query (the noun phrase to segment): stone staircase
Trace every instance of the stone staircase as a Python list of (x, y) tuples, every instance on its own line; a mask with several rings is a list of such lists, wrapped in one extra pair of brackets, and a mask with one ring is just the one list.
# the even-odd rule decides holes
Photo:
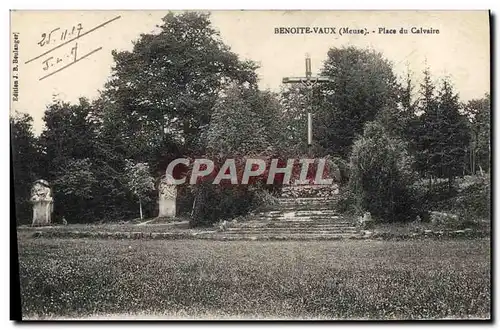
[[(249, 220), (229, 224), (227, 228), (217, 233), (218, 238), (230, 240), (246, 239), (255, 240), (275, 239), (292, 240), (319, 240), (353, 238), (359, 238), (362, 234), (355, 225), (354, 220), (340, 214), (336, 210), (337, 195), (320, 197), (282, 197), (277, 199), (277, 204), (267, 206), (265, 210), (251, 214)], [(290, 195), (288, 190), (284, 187), (282, 195)]]

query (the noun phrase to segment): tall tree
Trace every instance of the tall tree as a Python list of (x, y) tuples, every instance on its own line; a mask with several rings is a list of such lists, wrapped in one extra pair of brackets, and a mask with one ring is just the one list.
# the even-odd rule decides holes
[[(311, 101), (306, 88), (299, 84), (292, 84), (282, 88), (280, 95), (280, 102), (283, 113), (281, 121), (283, 125), (284, 138), (283, 142), (290, 155), (294, 155), (304, 154), (307, 150), (307, 114)], [(313, 118), (315, 126), (320, 123), (316, 123), (316, 118)]]
[[(163, 18), (163, 24), (159, 26), (161, 32), (154, 34), (143, 34), (135, 43), (132, 51), (112, 52), (115, 64), (110, 82), (106, 86), (106, 91), (114, 101), (120, 113), (120, 117), (123, 121), (122, 131), (130, 137), (150, 144), (146, 150), (161, 148), (165, 136), (169, 136), (188, 153), (199, 149), (201, 130), (208, 124), (214, 105), (221, 90), (231, 82), (256, 84), (257, 78), (255, 71), (257, 67), (254, 63), (239, 60), (237, 55), (230, 50), (221, 40), (218, 33), (211, 25), (209, 15), (195, 12), (186, 12), (179, 14), (170, 13)], [(148, 156), (143, 154), (133, 158), (144, 158)]]
[(445, 133), (441, 142), (441, 148), (440, 170), (441, 176), (451, 180), (456, 176), (463, 176), (465, 169), (464, 165), (466, 162), (467, 148), (470, 142), (470, 134), (467, 123), (467, 119), (461, 112), (459, 98), (458, 94), (454, 92), (451, 82), (448, 78), (445, 78), (442, 83), (441, 89), (439, 93), (439, 99), (438, 108), (439, 114), (443, 119), (443, 130), (440, 132)]
[(72, 159), (81, 159), (88, 158), (93, 159), (94, 155), (95, 127), (90, 119), (92, 115), (92, 109), (91, 104), (86, 98), (81, 98), (78, 103), (73, 105), (69, 103), (60, 101), (56, 101), (48, 106), (45, 112), (43, 119), (45, 123), (45, 127), (40, 137), (43, 155), (43, 166), (46, 170), (45, 176), (50, 180), (54, 178), (55, 172), (58, 172), (60, 168), (65, 166), (68, 161)]
[(243, 155), (247, 155), (251, 153), (260, 153), (273, 146), (273, 141), (278, 147), (281, 142), (277, 135), (281, 133), (277, 127), (279, 120), (279, 105), (277, 99), (271, 94), (267, 92), (262, 92), (256, 89), (237, 86), (236, 85), (227, 89), (224, 96), (220, 97), (214, 108), (209, 127), (206, 133), (207, 149), (210, 153), (220, 153), (225, 156), (238, 154)]
[(29, 203), (31, 184), (38, 178), (39, 172), (37, 165), (39, 160), (39, 154), (37, 144), (37, 140), (33, 133), (32, 126), (33, 118), (27, 114), (17, 113), (10, 117), (11, 139), (12, 160), (13, 174), (15, 183), (14, 188), (14, 196), (16, 208), (16, 214), (18, 223), (29, 223), (31, 208)]
[(405, 112), (413, 114), (416, 111), (418, 103), (414, 96), (414, 86), (412, 78), (412, 73), (408, 67), (407, 73), (401, 88), (400, 96), (400, 100), (402, 107)]
[(96, 194), (98, 182), (95, 176), (91, 160), (88, 157), (83, 159), (68, 159), (56, 170), (54, 182), (52, 182), (55, 194), (55, 213), (56, 217), (63, 217), (70, 222), (91, 222), (91, 218), (95, 216), (94, 207), (99, 202), (100, 196)]
[(421, 153), (420, 162), (420, 169), (433, 176), (449, 179), (450, 184), (453, 178), (464, 173), (464, 167), (467, 147), (470, 139), (466, 119), (460, 112), (460, 107), (458, 96), (454, 91), (450, 82), (447, 78), (443, 80), (441, 88), (437, 96), (434, 93), (434, 86), (430, 81), (430, 76), (427, 69), (424, 73), (424, 81), (422, 85), (422, 96), (420, 110), (423, 112), (419, 118), (420, 125), (419, 127), (420, 137), (418, 141)]
[(371, 50), (358, 49), (354, 47), (334, 48), (330, 49), (321, 74), (328, 76), (332, 79), (331, 83), (321, 84), (315, 97), (321, 104), (316, 106), (317, 122), (322, 123), (315, 127), (319, 144), (330, 153), (339, 155), (346, 158), (350, 151), (355, 136), (361, 134), (365, 123), (374, 120), (378, 113), (385, 107), (395, 107), (398, 98), (399, 88), (396, 77), (393, 72), (392, 64), (379, 53)]
[(477, 168), (480, 168), (484, 170), (489, 170), (490, 166), (491, 139), (490, 135), (491, 125), (490, 127), (491, 117), (491, 104), (490, 95), (486, 94), (483, 98), (471, 100), (464, 105), (464, 111), (468, 118), (470, 123), (471, 134), (470, 153), (470, 169), (472, 174), (476, 174)]
[[(256, 88), (237, 85), (233, 85), (226, 89), (217, 102), (214, 108), (209, 125), (203, 136), (206, 141), (207, 156), (215, 162), (216, 173), (228, 158), (234, 159), (236, 175), (241, 181), (244, 163), (247, 158), (259, 158), (270, 163), (271, 155), (279, 154), (283, 149), (283, 137), (284, 131), (281, 126), (281, 108), (276, 95), (267, 91), (260, 91)], [(193, 187), (193, 193), (195, 197), (192, 222), (193, 225), (206, 225), (222, 219), (235, 217), (249, 211), (255, 204), (256, 200), (255, 187), (261, 188), (265, 184), (264, 175), (250, 184), (230, 185), (222, 183), (218, 185), (210, 184), (216, 175), (204, 179), (201, 183)], [(265, 187), (269, 190), (273, 187)]]
[(76, 105), (56, 100), (51, 104), (47, 106), (43, 119), (45, 123), (45, 127), (40, 137), (41, 160), (39, 165), (44, 178), (54, 185), (54, 211), (56, 219), (64, 215), (70, 222), (87, 221), (92, 221), (95, 214), (93, 208), (94, 202), (90, 201), (90, 197), (95, 193), (95, 167), (93, 161), (95, 157), (96, 127), (94, 121), (94, 114), (92, 104), (86, 99), (81, 97)]
[(416, 118), (417, 100), (415, 100), (414, 89), (411, 72), (408, 70), (407, 74), (402, 83), (399, 96), (399, 102), (395, 105), (383, 107), (377, 116), (377, 120), (384, 126), (389, 134), (409, 142), (413, 141), (415, 137), (412, 130), (412, 122), (414, 122)]
[(432, 117), (437, 114), (438, 101), (435, 92), (436, 88), (431, 76), (429, 68), (425, 68), (423, 72), (424, 77), (419, 90), (419, 98), (417, 108), (419, 116), (411, 122), (410, 135), (414, 137), (410, 142), (410, 149), (414, 151), (417, 170), (423, 175), (429, 177), (430, 181), (433, 174), (432, 152), (431, 147), (432, 141), (436, 140), (435, 135), (439, 133), (439, 129), (438, 122)]

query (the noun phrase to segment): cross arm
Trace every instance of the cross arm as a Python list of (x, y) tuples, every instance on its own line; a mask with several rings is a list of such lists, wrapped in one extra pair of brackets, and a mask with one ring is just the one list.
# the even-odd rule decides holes
[(329, 82), (334, 81), (328, 77), (324, 76), (319, 76), (317, 77), (287, 77), (283, 78), (282, 82), (285, 83), (298, 83), (317, 82)]

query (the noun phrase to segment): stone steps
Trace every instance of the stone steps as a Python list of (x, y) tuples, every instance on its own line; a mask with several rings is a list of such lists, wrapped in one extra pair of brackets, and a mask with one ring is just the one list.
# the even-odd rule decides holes
[[(284, 199), (278, 198), (278, 205), (323, 205), (333, 203), (337, 202), (336, 201), (326, 198), (310, 198), (304, 199), (294, 198), (290, 198)], [(306, 200), (309, 199), (311, 200)]]
[(326, 199), (322, 199), (310, 201), (294, 199), (292, 199), (285, 201), (279, 201), (276, 204), (267, 206), (266, 211), (279, 211), (283, 212), (288, 211), (325, 211), (332, 210), (335, 206), (337, 202)]
[(344, 233), (341, 234), (337, 233), (322, 233), (320, 234), (316, 233), (272, 234), (253, 234), (229, 233), (223, 232), (225, 233), (209, 234), (197, 237), (202, 239), (221, 240), (230, 240), (228, 241), (237, 240), (330, 240), (353, 239), (360, 239), (364, 237), (360, 234)]
[(332, 197), (339, 193), (338, 185), (315, 185), (308, 184), (304, 185), (286, 185), (282, 187), (282, 197), (291, 197), (299, 195), (299, 196), (318, 197)]
[(322, 210), (313, 209), (301, 210), (297, 210), (297, 206), (291, 206), (289, 211), (277, 210), (272, 210), (255, 214), (248, 221), (237, 223), (234, 227), (229, 227), (225, 230), (212, 235), (217, 235), (218, 239), (237, 240), (247, 239), (252, 240), (305, 240), (328, 239), (338, 239), (356, 237), (361, 237), (359, 230), (354, 226), (352, 221), (331, 208), (326, 208)]
[(298, 198), (290, 197), (279, 197), (277, 198), (278, 202), (297, 202), (295, 203), (305, 202), (309, 203), (314, 202), (322, 202), (331, 200), (335, 200), (334, 198), (326, 197), (296, 197)]
[(302, 228), (312, 227), (321, 228), (330, 228), (347, 227), (352, 226), (352, 223), (347, 221), (338, 222), (320, 221), (322, 222), (314, 221), (278, 221), (273, 220), (269, 221), (261, 221), (253, 220), (251, 221), (243, 222), (238, 225), (237, 224), (237, 228), (245, 228), (250, 227), (254, 228), (256, 227), (285, 228), (289, 228), (293, 227)]
[(351, 223), (347, 220), (344, 217), (334, 210), (330, 209), (324, 210), (315, 210), (299, 211), (295, 210), (285, 211), (275, 211), (261, 212), (253, 215), (252, 218), (254, 221), (269, 222), (302, 222), (323, 224), (324, 223)]
[(274, 206), (270, 206), (262, 207), (262, 211), (269, 211), (271, 210), (279, 212), (301, 211), (324, 211), (331, 210), (333, 206), (329, 205), (292, 205), (284, 206), (280, 205), (276, 205)]
[(292, 221), (313, 222), (342, 222), (341, 217), (337, 216), (325, 217), (326, 216), (320, 217), (306, 217), (308, 216), (300, 217), (271, 217), (261, 216), (263, 217), (256, 216), (258, 217), (253, 217), (253, 219), (263, 221)]
[(234, 234), (232, 233), (241, 234), (295, 234), (349, 234), (353, 234), (358, 232), (356, 228), (349, 228), (323, 229), (316, 228), (312, 229), (296, 228), (250, 228), (234, 230), (228, 230), (223, 233), (230, 234)]
[(322, 210), (297, 210), (285, 211), (281, 210), (275, 211), (260, 212), (253, 215), (268, 216), (279, 216), (283, 215), (294, 216), (323, 216), (340, 215), (339, 213), (331, 209), (326, 209)]
[(353, 222), (344, 220), (340, 221), (341, 220), (324, 219), (304, 220), (290, 219), (284, 220), (280, 219), (276, 220), (271, 219), (253, 219), (253, 220), (241, 223), (242, 226), (246, 223), (253, 224), (260, 224), (260, 226), (274, 226), (274, 227), (283, 225), (284, 226), (320, 226), (324, 225), (339, 226), (348, 226), (353, 224)]
[(231, 240), (236, 239), (266, 240), (271, 239), (297, 239), (301, 240), (314, 239), (336, 239), (356, 237), (360, 237), (361, 233), (354, 225), (353, 221), (338, 213), (335, 209), (337, 201), (336, 196), (320, 197), (313, 197), (308, 193), (319, 187), (294, 187), (293, 195), (306, 196), (310, 197), (285, 197), (292, 189), (283, 187), (283, 196), (276, 199), (276, 203), (266, 207), (259, 212), (250, 216), (247, 221), (238, 223), (214, 234), (208, 236)]

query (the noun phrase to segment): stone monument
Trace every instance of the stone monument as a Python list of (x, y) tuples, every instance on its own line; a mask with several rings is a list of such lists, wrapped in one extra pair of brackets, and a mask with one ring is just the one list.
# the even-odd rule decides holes
[(49, 225), (51, 221), (53, 209), (53, 201), (51, 189), (49, 183), (46, 181), (41, 179), (34, 182), (31, 191), (31, 196), (30, 201), (33, 205), (33, 217), (32, 226), (40, 226)]
[(161, 178), (158, 188), (159, 192), (159, 212), (158, 217), (176, 217), (176, 208), (177, 186), (173, 182), (171, 176), (166, 175)]

